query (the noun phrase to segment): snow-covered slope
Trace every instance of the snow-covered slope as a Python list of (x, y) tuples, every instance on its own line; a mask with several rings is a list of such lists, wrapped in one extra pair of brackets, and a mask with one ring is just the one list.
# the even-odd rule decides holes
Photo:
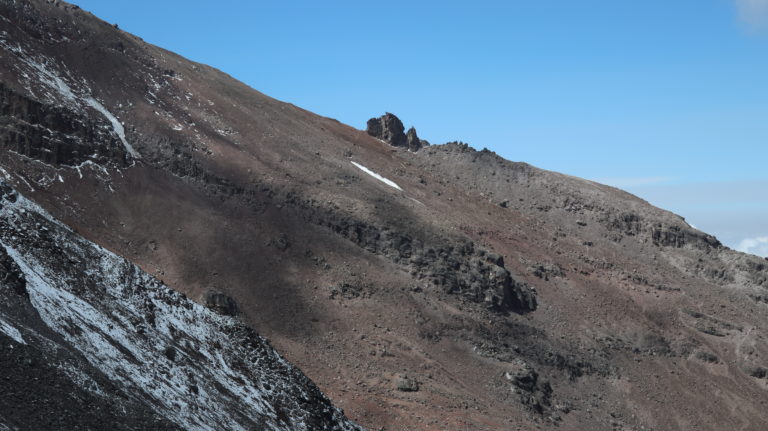
[[(347, 420), (325, 397), (310, 380), (273, 350), (268, 342), (232, 317), (219, 315), (173, 291), (126, 260), (86, 240), (53, 218), (36, 205), (3, 184), (0, 188), (0, 255), (0, 295), (7, 306), (11, 300), (28, 302), (29, 307), (0, 307), (0, 345), (6, 349), (33, 346), (42, 357), (38, 361), (56, 363), (63, 350), (75, 356), (57, 366), (74, 385), (99, 399), (115, 397), (101, 381), (127, 396), (129, 403), (145, 406), (157, 416), (184, 429), (206, 430), (243, 429), (276, 430), (354, 430), (359, 428)], [(12, 399), (1, 399), (0, 422), (10, 427), (26, 421), (12, 418), (17, 410)]]

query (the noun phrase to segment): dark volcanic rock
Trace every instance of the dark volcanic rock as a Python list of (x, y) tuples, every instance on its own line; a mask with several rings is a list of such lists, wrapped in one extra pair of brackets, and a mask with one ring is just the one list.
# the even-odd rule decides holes
[(367, 123), (367, 133), (372, 136), (377, 138), (397, 147), (407, 147), (407, 139), (404, 130), (403, 124), (398, 117), (390, 113), (386, 113), (383, 116), (369, 119)]
[(536, 310), (537, 302), (535, 293), (526, 283), (515, 280), (500, 256), (476, 246), (473, 242), (446, 237), (416, 238), (410, 234), (348, 218), (341, 218), (337, 215), (318, 212), (314, 215), (312, 222), (323, 225), (368, 251), (382, 255), (396, 263), (409, 266), (418, 279), (428, 279), (433, 285), (450, 294), (459, 294), (477, 303), (483, 303), (491, 309), (502, 312), (513, 312), (522, 314)]
[(6, 286), (19, 295), (26, 297), (28, 297), (28, 294), (26, 290), (26, 280), (24, 275), (15, 262), (7, 253), (4, 248), (0, 248), (0, 282), (4, 286)]
[(406, 134), (406, 143), (409, 150), (413, 151), (417, 151), (423, 147), (429, 145), (427, 141), (419, 139), (415, 128), (411, 126), (408, 130)]
[(206, 295), (205, 299), (207, 307), (215, 311), (220, 314), (228, 316), (233, 316), (237, 314), (238, 310), (236, 302), (233, 298), (220, 292), (213, 291), (209, 291)]
[(387, 113), (381, 117), (368, 119), (366, 132), (370, 135), (388, 143), (393, 146), (406, 148), (412, 151), (417, 151), (423, 147), (429, 145), (428, 141), (420, 140), (418, 137), (415, 128), (412, 127), (408, 129), (407, 133), (404, 133), (404, 126), (398, 117), (390, 113)]
[(753, 377), (761, 379), (765, 379), (768, 375), (768, 369), (767, 369), (763, 367), (753, 367), (747, 370), (747, 371), (750, 376)]
[(0, 82), (0, 147), (48, 164), (74, 166), (90, 160), (99, 163), (111, 162), (119, 166), (125, 166), (129, 156), (117, 136), (110, 130), (110, 126), (104, 121), (94, 121), (65, 108), (46, 105), (14, 92)]
[(171, 430), (182, 429), (153, 412), (149, 407), (126, 397), (106, 379), (99, 376), (92, 382), (99, 385), (100, 393), (96, 394), (77, 384), (67, 373), (67, 368), (58, 364), (71, 364), (83, 359), (61, 351), (55, 355), (35, 346), (16, 343), (0, 332), (0, 365), (3, 381), (0, 385), (0, 430), (5, 425), (13, 429), (56, 430), (95, 429), (128, 430)]

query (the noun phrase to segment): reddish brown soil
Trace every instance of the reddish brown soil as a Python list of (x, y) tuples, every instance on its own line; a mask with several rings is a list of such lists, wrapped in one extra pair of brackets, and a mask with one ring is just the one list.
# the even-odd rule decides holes
[[(126, 168), (80, 168), (47, 165), (5, 150), (0, 161), (14, 185), (91, 240), (129, 258), (176, 289), (201, 302), (210, 289), (235, 297), (243, 319), (272, 341), (276, 348), (313, 379), (349, 417), (374, 430), (490, 430), (555, 428), (566, 430), (636, 429), (677, 430), (768, 430), (767, 383), (758, 370), (768, 366), (765, 334), (768, 317), (766, 261), (728, 250), (680, 219), (617, 189), (501, 160), (489, 152), (477, 152), (454, 145), (427, 148), (415, 153), (393, 148), (353, 128), (264, 96), (218, 71), (188, 61), (99, 22), (82, 11), (30, 1), (44, 27), (58, 18), (76, 22), (82, 34), (65, 42), (46, 44), (30, 36), (32, 25), (19, 27), (3, 22), (1, 27), (26, 44), (25, 49), (54, 60), (71, 74), (89, 81), (92, 91), (126, 124), (127, 138), (143, 156)], [(539, 309), (528, 314), (500, 313), (458, 294), (450, 294), (412, 272), (413, 267), (378, 250), (371, 251), (338, 227), (339, 220), (353, 220), (375, 227), (450, 244), (465, 240), (500, 254), (515, 279), (536, 288)], [(538, 388), (529, 393), (513, 386), (504, 374), (525, 362), (539, 374)], [(27, 93), (11, 55), (1, 47), (2, 81), (20, 93)], [(539, 413), (524, 397), (541, 395), (545, 378), (551, 384), (552, 396)], [(403, 187), (400, 192), (363, 173), (349, 162), (358, 162)], [(396, 380), (405, 373), (421, 383), (417, 392), (397, 391)], [(560, 269), (537, 274), (536, 266)], [(351, 293), (341, 292), (342, 283), (355, 287)], [(63, 181), (44, 181), (60, 174)], [(124, 51), (110, 48), (120, 42)]]

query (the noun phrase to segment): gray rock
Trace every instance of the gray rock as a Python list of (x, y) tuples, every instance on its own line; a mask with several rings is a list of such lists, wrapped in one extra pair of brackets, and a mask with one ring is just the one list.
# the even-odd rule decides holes
[(419, 384), (417, 380), (410, 378), (406, 375), (402, 375), (404, 376), (399, 376), (396, 382), (396, 386), (397, 390), (405, 392), (415, 392), (419, 390)]
[(539, 375), (531, 366), (520, 360), (511, 362), (509, 370), (505, 374), (506, 379), (512, 383), (513, 387), (513, 391), (519, 395), (521, 403), (533, 411), (539, 414), (543, 414), (551, 405), (551, 400), (553, 392), (549, 382), (539, 379)]
[(517, 388), (530, 392), (535, 390), (538, 382), (538, 374), (532, 367), (519, 360), (512, 363), (509, 370), (505, 374), (506, 379), (512, 382)]

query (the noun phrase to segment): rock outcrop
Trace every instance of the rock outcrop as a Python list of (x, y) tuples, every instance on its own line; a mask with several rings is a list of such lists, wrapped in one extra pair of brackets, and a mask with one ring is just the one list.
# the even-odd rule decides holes
[(90, 161), (100, 164), (111, 163), (121, 167), (127, 165), (128, 154), (118, 138), (110, 129), (108, 122), (102, 121), (95, 121), (65, 107), (56, 107), (44, 104), (24, 96), (12, 90), (0, 82), (0, 147), (23, 155), (47, 164), (75, 166)]
[(408, 149), (412, 151), (417, 151), (422, 148), (429, 145), (428, 141), (420, 139), (418, 136), (415, 128), (411, 126), (406, 133), (406, 144)]
[(522, 314), (537, 310), (537, 301), (535, 293), (526, 283), (516, 280), (505, 266), (503, 258), (499, 255), (483, 248), (470, 241), (441, 236), (418, 238), (413, 234), (398, 232), (394, 229), (322, 212), (317, 210), (310, 220), (314, 224), (324, 226), (366, 250), (383, 256), (395, 263), (407, 266), (415, 277), (420, 280), (427, 280), (434, 286), (448, 294), (457, 294), (474, 302), (484, 304), (490, 309), (504, 313), (510, 312)]
[(235, 316), (238, 312), (236, 301), (229, 296), (223, 293), (215, 291), (208, 291), (205, 297), (206, 306), (218, 313), (227, 316)]
[(406, 148), (412, 151), (417, 151), (423, 147), (429, 145), (427, 141), (419, 139), (416, 131), (414, 127), (409, 128), (406, 134), (404, 126), (398, 117), (390, 113), (386, 113), (382, 117), (368, 119), (366, 133), (376, 138), (388, 143), (392, 146)]
[(510, 370), (505, 373), (506, 379), (512, 383), (512, 390), (519, 395), (522, 403), (527, 406), (533, 411), (540, 414), (544, 413), (547, 408), (551, 406), (552, 390), (551, 385), (546, 381), (541, 380), (538, 373), (529, 365), (519, 360), (510, 363)]

